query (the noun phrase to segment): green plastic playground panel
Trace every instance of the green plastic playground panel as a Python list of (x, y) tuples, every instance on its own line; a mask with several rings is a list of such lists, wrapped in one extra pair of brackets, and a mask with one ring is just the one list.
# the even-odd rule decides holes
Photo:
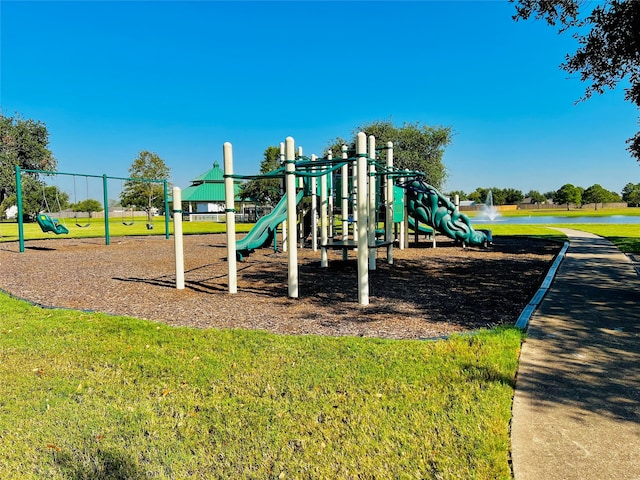
[(404, 196), (405, 192), (403, 188), (394, 185), (394, 193), (393, 216), (393, 223), (399, 223), (404, 221), (404, 211), (405, 213)]

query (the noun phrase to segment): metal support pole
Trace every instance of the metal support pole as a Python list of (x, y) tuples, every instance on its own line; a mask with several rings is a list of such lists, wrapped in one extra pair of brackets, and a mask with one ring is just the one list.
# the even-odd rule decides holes
[(225, 188), (226, 216), (227, 246), (228, 280), (228, 291), (231, 295), (237, 293), (237, 276), (236, 253), (235, 222), (235, 195), (233, 177), (233, 159), (232, 144), (226, 141), (223, 145), (224, 179)]
[[(317, 251), (318, 245), (318, 209), (317, 202), (318, 204), (317, 191), (317, 177), (313, 176), (309, 179), (311, 186), (311, 235), (312, 249), (314, 252)], [(317, 161), (317, 156), (312, 153), (311, 158), (312, 163)], [(312, 167), (311, 171), (314, 175), (316, 172), (316, 167)]]
[(293, 137), (287, 137), (285, 142), (286, 182), (288, 235), (288, 295), (292, 298), (298, 298), (299, 294), (297, 254), (296, 236), (296, 187), (295, 164), (295, 143)]
[[(328, 211), (328, 176), (331, 173), (326, 173), (320, 177), (320, 185), (321, 195), (320, 199), (321, 239), (321, 244), (324, 248), (321, 248), (321, 267), (324, 268), (328, 267), (328, 253), (325, 247), (328, 241), (329, 222)], [(326, 167), (320, 167), (326, 172)]]
[(393, 142), (387, 142), (387, 164), (386, 187), (386, 204), (385, 227), (385, 240), (388, 244), (387, 249), (387, 263), (391, 265), (393, 262), (393, 236), (394, 214), (394, 189), (393, 180), (390, 174), (393, 168)]
[(375, 145), (375, 138), (372, 134), (368, 139), (369, 170), (368, 203), (369, 201), (368, 222), (368, 240), (370, 248), (369, 253), (369, 270), (376, 270), (376, 250), (375, 246), (376, 242), (377, 218), (376, 185), (376, 168), (374, 162), (376, 158)]
[[(287, 232), (288, 234), (287, 222), (288, 221), (284, 220), (281, 227), (282, 231), (282, 251), (286, 252), (288, 247), (288, 243)], [(280, 150), (279, 157), (281, 166), (285, 164), (285, 146), (284, 142), (280, 142), (279, 146)], [(286, 174), (282, 182), (282, 191), (286, 193)]]
[[(342, 227), (341, 231), (342, 235), (342, 240), (346, 241), (349, 237), (349, 166), (346, 162), (341, 168), (341, 176), (342, 180), (341, 189), (341, 209)], [(348, 158), (346, 145), (342, 145), (341, 152), (342, 150), (342, 159), (347, 160)], [(344, 261), (346, 261), (348, 256), (346, 249), (343, 249), (342, 256)]]
[[(342, 222), (342, 228), (341, 232), (343, 241), (348, 239), (348, 233), (349, 201), (349, 167), (346, 162), (341, 168), (341, 176), (342, 180), (341, 189), (341, 200)], [(347, 145), (342, 145), (342, 159), (347, 160)]]
[(369, 280), (368, 255), (369, 251), (368, 246), (368, 231), (367, 233), (368, 219), (367, 160), (366, 147), (366, 134), (360, 131), (357, 136), (356, 144), (357, 166), (357, 181), (358, 185), (357, 194), (357, 208), (358, 218), (357, 222), (358, 266), (358, 301), (360, 305), (369, 305)]
[[(181, 189), (178, 187), (173, 187), (173, 209), (174, 235), (175, 264), (176, 278), (176, 289), (180, 290), (185, 288), (184, 265), (184, 252), (183, 241), (182, 218), (182, 210)], [(169, 213), (166, 209), (166, 217), (169, 218)]]
[(103, 177), (103, 202), (105, 214), (104, 216), (105, 236), (105, 245), (110, 245), (109, 217), (108, 198), (108, 178), (106, 174), (103, 174), (102, 179)]
[(169, 225), (170, 221), (168, 195), (168, 182), (165, 178), (163, 181), (164, 207), (165, 217), (165, 239), (170, 239), (170, 234)]
[(23, 253), (25, 249), (24, 231), (23, 206), (22, 190), (21, 175), (21, 170), (19, 166), (15, 166), (16, 180), (17, 204), (18, 212), (17, 210), (18, 224), (19, 248), (19, 252)]

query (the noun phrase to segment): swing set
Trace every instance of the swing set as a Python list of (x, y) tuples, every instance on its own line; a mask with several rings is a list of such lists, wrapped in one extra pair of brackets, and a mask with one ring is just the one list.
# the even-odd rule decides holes
[[(22, 169), (16, 165), (15, 170), (16, 180), (18, 231), (20, 253), (24, 252), (25, 246), (23, 208), (22, 173), (30, 173), (46, 175), (55, 175), (72, 176), (74, 180), (74, 200), (77, 200), (75, 177), (85, 177), (86, 181), (88, 200), (88, 178), (101, 178), (103, 189), (104, 224), (105, 234), (105, 244), (110, 246), (109, 212), (108, 207), (109, 201), (108, 180), (114, 180), (150, 183), (158, 183), (163, 185), (164, 210), (169, 213), (168, 186), (167, 180), (139, 178), (116, 177), (104, 175), (96, 175), (29, 169)], [(58, 190), (56, 187), (55, 203), (58, 209), (57, 217), (53, 216), (46, 193), (46, 186), (43, 186), (43, 199), (41, 207), (44, 211), (40, 212), (36, 217), (36, 221), (43, 232), (58, 234), (69, 234), (69, 230), (62, 219), (62, 210), (58, 194)], [(90, 222), (82, 223), (76, 212), (75, 219), (76, 227), (85, 228), (89, 226)], [(165, 238), (169, 240), (169, 215), (165, 213)], [(132, 207), (132, 217), (130, 221), (126, 219), (124, 209), (122, 216), (123, 225), (129, 226), (134, 224)]]
[[(91, 215), (89, 211), (87, 211), (87, 223), (80, 223), (80, 219), (76, 210), (74, 217), (75, 221), (75, 225), (80, 228), (86, 228), (90, 226), (90, 221)], [(76, 191), (76, 176), (73, 176), (74, 199), (74, 203), (77, 205), (78, 204), (77, 200)], [(89, 199), (89, 190), (88, 177), (85, 177), (86, 185), (86, 192), (85, 201)]]
[[(43, 200), (41, 204), (41, 211), (43, 206), (46, 213), (41, 212), (36, 216), (36, 220), (43, 232), (47, 233), (51, 232), (57, 235), (62, 234), (68, 234), (69, 230), (64, 223), (64, 220), (60, 221), (59, 218), (54, 218), (50, 216), (51, 210), (48, 203), (46, 192), (46, 186), (43, 184)], [(58, 190), (56, 186), (55, 193), (55, 200), (58, 206), (59, 217), (62, 218), (60, 214), (62, 210), (59, 199)]]

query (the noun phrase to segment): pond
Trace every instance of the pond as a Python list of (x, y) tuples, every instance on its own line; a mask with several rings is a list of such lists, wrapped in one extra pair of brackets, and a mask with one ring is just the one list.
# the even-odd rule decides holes
[(513, 217), (499, 216), (493, 220), (479, 217), (471, 218), (472, 223), (477, 224), (571, 224), (640, 224), (640, 216), (614, 215), (608, 216), (519, 216)]

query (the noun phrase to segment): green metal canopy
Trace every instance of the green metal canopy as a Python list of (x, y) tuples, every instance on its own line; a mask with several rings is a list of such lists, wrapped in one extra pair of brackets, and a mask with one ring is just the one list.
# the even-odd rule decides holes
[[(192, 185), (186, 188), (182, 192), (182, 202), (225, 202), (224, 172), (220, 167), (218, 162), (214, 162), (213, 168), (195, 178), (192, 182)], [(238, 194), (242, 183), (238, 180), (234, 180), (235, 201), (240, 201)]]

